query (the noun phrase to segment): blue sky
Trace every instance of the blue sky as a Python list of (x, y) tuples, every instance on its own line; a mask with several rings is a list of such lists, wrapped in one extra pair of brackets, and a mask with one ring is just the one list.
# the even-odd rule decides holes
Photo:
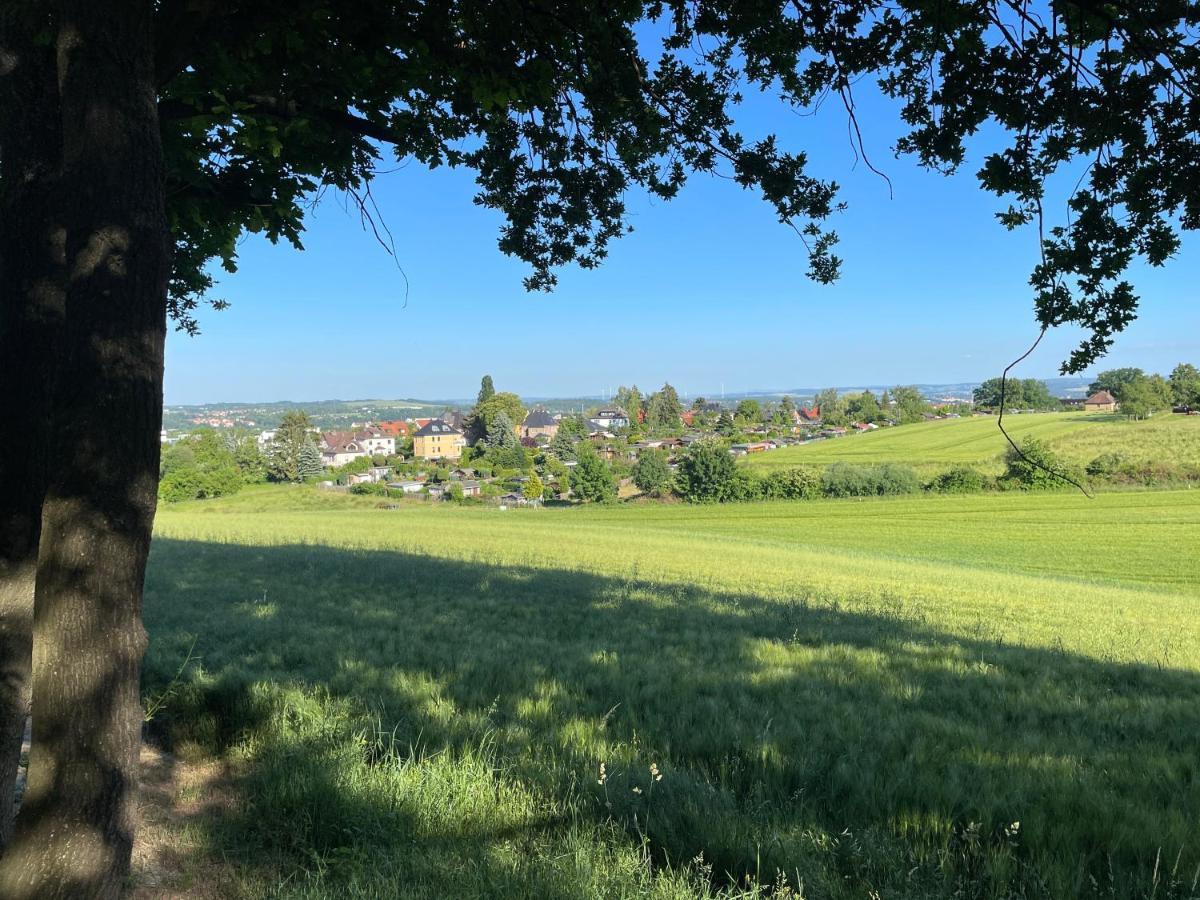
[[(804, 247), (759, 197), (724, 179), (697, 176), (670, 204), (633, 194), (627, 199), (634, 233), (617, 241), (599, 271), (563, 270), (555, 293), (529, 295), (520, 284), (526, 269), (497, 250), (500, 216), (473, 205), (474, 184), (469, 171), (428, 171), (414, 163), (379, 178), (373, 192), (395, 241), (403, 274), (337, 198), (329, 196), (310, 218), (303, 253), (250, 237), (242, 245), (239, 273), (222, 277), (218, 293), (233, 302), (228, 311), (202, 311), (200, 337), (172, 334), (167, 341), (166, 403), (472, 396), (483, 373), (492, 373), (498, 388), (533, 396), (595, 395), (624, 383), (651, 389), (667, 380), (689, 395), (802, 386), (971, 381), (995, 375), (1036, 337), (1027, 278), (1037, 251), (1033, 232), (1007, 233), (992, 218), (1001, 203), (977, 189), (975, 158), (954, 178), (926, 172), (887, 151), (899, 132), (894, 108), (860, 90), (860, 120), (873, 162), (890, 176), (895, 192), (853, 157), (841, 108), (830, 102), (816, 117), (798, 117), (769, 98), (752, 98), (738, 118), (749, 136), (776, 129), (789, 146), (808, 149), (812, 173), (838, 180), (850, 208), (836, 217), (844, 275), (833, 287), (807, 281)], [(1133, 273), (1143, 298), (1142, 313), (1101, 367), (1133, 365), (1166, 373), (1178, 360), (1200, 361), (1200, 240), (1192, 238), (1169, 267)], [(1053, 332), (1019, 372), (1026, 377), (1053, 376), (1078, 335)]]

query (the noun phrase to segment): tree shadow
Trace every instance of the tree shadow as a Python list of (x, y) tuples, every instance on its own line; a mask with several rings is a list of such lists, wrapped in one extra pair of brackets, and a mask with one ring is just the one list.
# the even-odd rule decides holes
[[(156, 539), (147, 584), (148, 686), (163, 684), (194, 640), (204, 665), (155, 725), (162, 739), (218, 751), (249, 743), (247, 823), (293, 822), (297, 829), (258, 828), (255, 839), (281, 853), (344, 854), (359, 875), (383, 864), (356, 854), (399, 835), (435, 854), (486, 862), (496, 845), (565, 828), (560, 809), (511, 819), (484, 811), (436, 821), (393, 791), (418, 762), (444, 754), (457, 765), (494, 766), (531, 798), (573, 798), (570, 813), (647, 838), (654, 858), (679, 864), (703, 852), (719, 884), (755, 872), (769, 882), (778, 869), (836, 896), (841, 888), (891, 887), (906, 897), (975, 885), (974, 897), (1017, 886), (1030, 895), (1149, 889), (1156, 865), (1196, 866), (1200, 802), (1200, 678), (1193, 671), (1109, 662), (1067, 652), (1005, 644), (984, 622), (967, 635), (942, 632), (909, 605), (865, 600), (837, 607), (577, 572), (305, 545), (267, 547)], [(538, 887), (540, 897), (583, 894), (550, 879)], [(392, 778), (375, 784), (361, 763)]]

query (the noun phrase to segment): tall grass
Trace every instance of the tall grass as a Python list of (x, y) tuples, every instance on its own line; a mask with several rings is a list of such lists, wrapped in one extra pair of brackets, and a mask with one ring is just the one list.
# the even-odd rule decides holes
[(1200, 537), (1200, 493), (975, 497), (599, 510), (365, 509), (344, 498), (282, 488), (161, 512), (147, 583), (148, 694), (171, 680), (192, 643), (201, 658), (153, 724), (178, 752), (224, 756), (239, 770), (240, 809), (211, 827), (210, 849), (237, 863), (248, 896), (691, 896), (932, 897), (1193, 896), (1200, 803), (1200, 661), (1200, 569), (1187, 549)]

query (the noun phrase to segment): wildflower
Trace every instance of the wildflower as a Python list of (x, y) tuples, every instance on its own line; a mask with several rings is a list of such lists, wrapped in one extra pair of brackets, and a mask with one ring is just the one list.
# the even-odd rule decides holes
[(636, 786), (632, 788), (632, 792), (635, 794), (639, 794), (639, 796), (642, 792), (641, 788)]
[(602, 761), (599, 765), (599, 772), (598, 785), (604, 786), (608, 778), (605, 765)]
[(662, 777), (660, 773), (656, 763), (651, 763), (649, 770), (651, 775), (655, 781), (661, 781)]

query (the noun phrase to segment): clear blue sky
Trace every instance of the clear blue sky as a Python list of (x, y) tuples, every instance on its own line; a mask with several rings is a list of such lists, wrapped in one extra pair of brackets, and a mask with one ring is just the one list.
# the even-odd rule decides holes
[[(726, 180), (699, 176), (671, 203), (653, 202), (636, 192), (627, 199), (635, 232), (616, 242), (599, 271), (564, 270), (554, 294), (527, 294), (520, 283), (526, 269), (496, 250), (500, 215), (474, 206), (470, 172), (425, 169), (413, 163), (376, 181), (375, 198), (393, 234), (410, 293), (394, 263), (332, 195), (311, 216), (303, 253), (252, 238), (242, 245), (239, 273), (222, 277), (219, 293), (233, 302), (228, 311), (202, 311), (200, 337), (171, 334), (167, 345), (166, 403), (473, 396), (483, 373), (493, 374), (497, 388), (534, 396), (595, 395), (624, 383), (650, 390), (667, 380), (687, 394), (805, 386), (972, 381), (995, 375), (1036, 336), (1027, 278), (1037, 251), (1033, 232), (1006, 233), (992, 218), (1000, 203), (976, 187), (977, 156), (953, 179), (929, 173), (887, 152), (899, 131), (893, 108), (860, 91), (861, 122), (873, 162), (893, 179), (894, 200), (882, 180), (853, 159), (843, 110), (831, 101), (816, 117), (799, 117), (767, 98), (752, 97), (739, 119), (749, 136), (776, 129), (790, 146), (809, 150), (812, 173), (838, 180), (850, 208), (836, 218), (844, 276), (832, 287), (808, 282), (804, 248), (761, 199)], [(1200, 363), (1200, 240), (1193, 238), (1166, 269), (1135, 271), (1143, 311), (1102, 366), (1133, 365), (1164, 372), (1184, 358)], [(1053, 376), (1077, 335), (1052, 333), (1019, 373), (1026, 377)]]

